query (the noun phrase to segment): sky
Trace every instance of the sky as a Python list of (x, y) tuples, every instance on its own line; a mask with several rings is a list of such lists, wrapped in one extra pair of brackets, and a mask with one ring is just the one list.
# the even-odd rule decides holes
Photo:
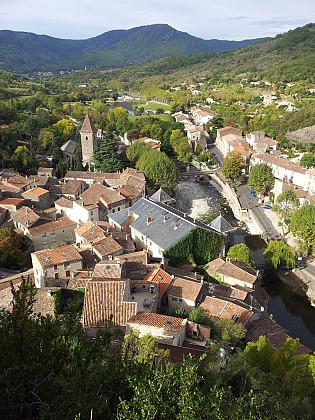
[(192, 1), (184, 0), (121, 0), (117, 1), (101, 0), (0, 0), (0, 29), (5, 29), (43, 34), (59, 38), (74, 39), (86, 39), (114, 29), (128, 29), (134, 27), (159, 23), (168, 24), (176, 29), (204, 39), (240, 40), (263, 37), (272, 37), (276, 35), (306, 24), (315, 22), (315, 0), (196, 0)]

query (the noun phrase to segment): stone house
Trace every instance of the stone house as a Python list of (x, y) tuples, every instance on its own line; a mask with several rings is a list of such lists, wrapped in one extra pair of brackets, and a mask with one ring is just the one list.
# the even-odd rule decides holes
[(168, 308), (170, 312), (178, 307), (182, 308), (188, 313), (199, 304), (201, 297), (203, 286), (203, 284), (198, 282), (193, 281), (177, 277), (175, 277), (171, 286), (167, 292), (168, 298)]
[(232, 286), (239, 286), (244, 287), (252, 291), (254, 295), (258, 297), (260, 292), (261, 282), (261, 277), (258, 270), (254, 269), (247, 264), (236, 261), (226, 261), (222, 258), (218, 258), (206, 264), (204, 268), (209, 275), (217, 281), (221, 283), (228, 284)]
[(62, 217), (54, 221), (50, 221), (34, 227), (29, 228), (27, 233), (25, 231), (25, 236), (32, 240), (35, 251), (63, 245), (74, 242), (75, 238), (74, 230), (77, 226), (76, 222), (73, 221), (66, 217)]
[(51, 200), (50, 196), (49, 191), (40, 187), (37, 187), (30, 189), (22, 193), (22, 197), (26, 200), (26, 202), (29, 207), (34, 206), (34, 208), (38, 209), (39, 210), (43, 210), (48, 209), (51, 205)]
[(66, 287), (67, 283), (74, 274), (75, 271), (82, 269), (82, 257), (74, 245), (68, 245), (52, 249), (47, 249), (38, 251), (31, 254), (32, 262), (34, 273), (34, 280), (37, 288), (50, 287)]
[(159, 343), (164, 343), (176, 346), (182, 346), (186, 336), (186, 331), (187, 319), (183, 319), (165, 315), (147, 312), (138, 312), (138, 313), (130, 317), (127, 322), (126, 332), (128, 333), (133, 330), (138, 331), (140, 337), (149, 334), (156, 338)]

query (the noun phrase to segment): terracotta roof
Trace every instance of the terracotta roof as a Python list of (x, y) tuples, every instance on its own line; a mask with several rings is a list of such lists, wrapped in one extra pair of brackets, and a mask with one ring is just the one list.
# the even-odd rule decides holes
[(49, 194), (49, 191), (40, 187), (37, 187), (30, 189), (24, 192), (22, 195), (25, 194), (32, 194), (36, 196), (40, 196), (45, 194)]
[(201, 290), (203, 286), (201, 283), (199, 283), (185, 279), (176, 277), (174, 280), (170, 290), (168, 294), (172, 296), (190, 300), (195, 302), (196, 301)]
[[(268, 340), (272, 346), (273, 350), (275, 351), (282, 347), (286, 340), (289, 336), (286, 330), (269, 317), (271, 315), (265, 312), (261, 314), (260, 319), (252, 322), (247, 332), (246, 341), (256, 342), (260, 336), (265, 336)], [(308, 354), (312, 351), (304, 345), (300, 344), (298, 351), (298, 353), (303, 354)]]
[(145, 278), (145, 280), (151, 283), (154, 283), (158, 285), (159, 292), (159, 296), (162, 297), (162, 296), (165, 292), (170, 284), (171, 284), (173, 279), (171, 275), (165, 271), (163, 269), (159, 268), (148, 274)]
[(216, 273), (218, 273), (241, 281), (252, 284), (257, 280), (257, 275), (256, 271), (244, 263), (242, 263), (235, 261), (226, 261), (221, 258), (217, 258), (207, 264), (204, 268), (211, 277), (215, 278)]
[(108, 206), (109, 205), (120, 202), (125, 201), (126, 201), (126, 197), (118, 191), (114, 190), (112, 190), (108, 188), (107, 192), (102, 194), (99, 201)]
[(232, 286), (226, 284), (222, 284), (210, 283), (209, 286), (209, 291), (213, 296), (217, 296), (227, 298), (235, 299), (239, 300), (244, 301), (248, 295), (248, 294), (252, 292), (252, 290), (238, 287), (230, 287)]
[(55, 305), (55, 300), (54, 302), (53, 294), (47, 290), (43, 289), (37, 289), (37, 291), (35, 299), (36, 299), (33, 305), (33, 310), (34, 314), (40, 314), (44, 316), (50, 315), (50, 316), (54, 317), (55, 315), (54, 309)]
[(70, 200), (63, 197), (62, 197), (58, 199), (54, 202), (55, 206), (57, 203), (57, 206), (68, 208), (72, 208), (73, 206), (73, 201)]
[(72, 245), (68, 245), (60, 247), (53, 249), (48, 249), (42, 250), (32, 253), (32, 255), (36, 256), (42, 267), (49, 267), (57, 264), (61, 264), (67, 262), (78, 261), (82, 261), (82, 257), (76, 248)]
[(112, 280), (100, 281), (90, 280), (87, 284), (84, 301), (84, 316), (83, 321), (84, 327), (101, 326), (105, 325), (110, 320), (116, 326), (126, 326), (128, 319), (137, 312), (137, 303), (124, 300), (124, 296), (128, 297), (130, 292), (129, 280)]
[(123, 251), (123, 247), (119, 244), (111, 237), (107, 237), (99, 240), (98, 241), (93, 243), (93, 248), (97, 253), (100, 257), (104, 257), (120, 251)]
[(33, 268), (30, 269), (21, 273), (13, 274), (10, 276), (0, 279), (0, 291), (5, 289), (9, 287), (10, 288), (11, 281), (13, 284), (14, 285), (18, 284), (22, 281), (22, 277), (26, 277), (24, 278), (30, 277), (30, 278), (33, 282), (34, 278), (34, 272)]
[(40, 219), (40, 216), (36, 214), (33, 210), (28, 207), (23, 206), (12, 215), (12, 220), (17, 223), (21, 223), (24, 226), (31, 226)]
[(97, 129), (96, 128), (92, 122), (90, 117), (87, 113), (84, 120), (84, 121), (81, 128), (80, 133), (91, 133), (95, 134), (97, 133)]
[(5, 205), (10, 205), (17, 206), (25, 202), (25, 199), (15, 198), (0, 198), (0, 206)]
[(24, 177), (20, 175), (16, 175), (12, 177), (11, 177), (9, 181), (10, 184), (14, 185), (19, 188), (22, 188), (32, 183), (33, 181)]
[(85, 239), (88, 242), (101, 239), (104, 238), (104, 230), (97, 226), (92, 223), (94, 222), (89, 221), (74, 230), (76, 234), (80, 236)]
[(101, 261), (95, 265), (93, 276), (94, 279), (109, 279), (107, 278), (116, 279), (121, 279), (122, 277), (123, 268), (124, 262), (121, 263), (120, 260), (110, 260), (106, 261)]
[(80, 195), (81, 198), (86, 204), (97, 203), (100, 201), (100, 196), (108, 194), (113, 191), (104, 185), (100, 183), (96, 183), (94, 184), (93, 184), (85, 191)]
[(167, 331), (180, 332), (185, 328), (188, 319), (185, 319), (159, 314), (147, 312), (138, 312), (138, 313), (130, 317), (127, 324), (134, 324), (150, 326), (157, 328), (162, 328)]
[(228, 301), (211, 296), (206, 296), (205, 301), (199, 306), (206, 310), (210, 317), (224, 319), (233, 319), (237, 322), (241, 323), (244, 325), (246, 325), (248, 321), (253, 317), (253, 312), (233, 302)]
[(77, 225), (77, 223), (73, 221), (66, 217), (61, 217), (63, 218), (60, 218), (55, 221), (47, 222), (35, 227), (29, 229), (30, 232), (32, 236), (40, 235), (41, 234), (47, 232), (54, 231), (62, 229), (69, 227), (71, 227), (75, 228)]
[(221, 128), (217, 130), (220, 133), (221, 137), (225, 136), (229, 134), (234, 134), (238, 136), (240, 136), (242, 135), (242, 131), (236, 128), (228, 126), (228, 127)]
[(255, 153), (252, 158), (256, 158), (263, 162), (267, 163), (284, 168), (284, 169), (288, 169), (294, 172), (305, 174), (307, 171), (307, 169), (303, 168), (299, 165), (292, 162), (288, 159), (283, 158), (274, 156), (270, 153)]

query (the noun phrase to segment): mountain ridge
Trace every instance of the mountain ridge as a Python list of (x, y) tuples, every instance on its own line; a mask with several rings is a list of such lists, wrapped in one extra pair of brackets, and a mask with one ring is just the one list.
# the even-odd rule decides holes
[(210, 52), (216, 52), (229, 51), (259, 42), (266, 38), (251, 39), (240, 41), (234, 41), (213, 39), (205, 40), (177, 30), (166, 24), (155, 24), (126, 29), (112, 30), (91, 38), (80, 40), (65, 39), (25, 32), (6, 30), (0, 30), (0, 47), (2, 52), (0, 62), (0, 68), (4, 70), (21, 72), (73, 70), (88, 67), (110, 68), (145, 62), (150, 60), (173, 55), (186, 56)]

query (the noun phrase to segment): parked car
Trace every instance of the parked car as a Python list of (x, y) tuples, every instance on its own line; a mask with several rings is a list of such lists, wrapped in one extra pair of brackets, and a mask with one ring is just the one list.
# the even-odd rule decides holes
[(256, 193), (255, 190), (250, 190), (250, 194), (252, 197), (256, 197)]
[(265, 209), (272, 209), (272, 206), (268, 204), (264, 204), (263, 207)]

